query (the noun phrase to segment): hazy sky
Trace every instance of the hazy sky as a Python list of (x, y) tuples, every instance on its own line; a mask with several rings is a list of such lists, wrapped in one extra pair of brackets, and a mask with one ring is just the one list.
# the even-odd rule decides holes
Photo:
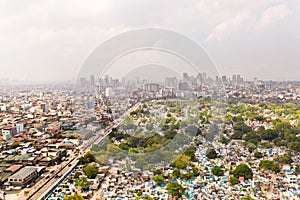
[(4, 78), (43, 81), (49, 81), (72, 80), (91, 51), (104, 41), (117, 34), (130, 30), (142, 27), (158, 27), (170, 29), (183, 33), (204, 47), (216, 65), (220, 73), (229, 75), (240, 74), (248, 79), (255, 77), (263, 79), (300, 80), (300, 26), (300, 0), (192, 0), (188, 1), (180, 0), (110, 0), (80, 1), (76, 0), (56, 1), (52, 0), (44, 1), (28, 0), (24, 1), (10, 0), (1, 0), (0, 5), (0, 51), (1, 55), (0, 66), (0, 79)]

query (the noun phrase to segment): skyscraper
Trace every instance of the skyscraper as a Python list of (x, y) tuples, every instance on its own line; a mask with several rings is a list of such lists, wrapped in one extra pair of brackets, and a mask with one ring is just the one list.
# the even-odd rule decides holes
[(95, 76), (94, 75), (90, 75), (90, 82), (91, 86), (94, 86), (95, 84)]

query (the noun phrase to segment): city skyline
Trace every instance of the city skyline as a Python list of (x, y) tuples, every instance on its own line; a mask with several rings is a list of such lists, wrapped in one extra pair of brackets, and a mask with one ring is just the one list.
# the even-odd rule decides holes
[(2, 0), (0, 4), (0, 73), (0, 199), (33, 200), (38, 199), (59, 200), (160, 199), (230, 199), (250, 200), (259, 199), (300, 199), (300, 76), (299, 72), (300, 44), (300, 0), (294, 0), (192, 0), (188, 1), (174, 0), (126, 0), (92, 0), (87, 3), (80, 0), (44, 0), (40, 1)]

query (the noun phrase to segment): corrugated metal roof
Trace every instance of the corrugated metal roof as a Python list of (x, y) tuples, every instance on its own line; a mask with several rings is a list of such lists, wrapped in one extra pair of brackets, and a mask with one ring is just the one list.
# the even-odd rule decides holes
[(37, 167), (33, 167), (27, 166), (23, 168), (19, 171), (13, 175), (8, 178), (13, 179), (21, 179), (25, 178), (36, 171), (38, 171), (38, 168)]

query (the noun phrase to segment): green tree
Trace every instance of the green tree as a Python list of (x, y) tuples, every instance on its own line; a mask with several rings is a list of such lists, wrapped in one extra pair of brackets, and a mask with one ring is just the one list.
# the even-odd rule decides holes
[(274, 120), (273, 123), (275, 127), (275, 130), (279, 132), (280, 133), (284, 133), (292, 128), (289, 122), (288, 121)]
[(253, 177), (253, 173), (251, 168), (246, 164), (241, 164), (237, 166), (233, 172), (233, 173), (236, 178), (243, 177), (246, 179), (252, 179)]
[(153, 200), (155, 199), (149, 196), (145, 196), (147, 197), (143, 197), (143, 200)]
[(176, 168), (177, 169), (174, 169), (172, 173), (172, 177), (176, 178), (180, 177), (181, 173), (180, 175), (180, 170)]
[(152, 172), (156, 175), (162, 175), (163, 171), (160, 169), (156, 169)]
[(87, 189), (90, 185), (90, 184), (87, 179), (86, 177), (82, 177), (84, 178), (77, 179), (75, 183), (75, 186), (81, 187), (83, 190)]
[(228, 144), (228, 140), (223, 136), (220, 138), (220, 142), (223, 144), (227, 145)]
[(248, 147), (249, 152), (251, 152), (251, 153), (256, 149), (256, 145), (250, 142), (246, 142), (246, 146)]
[(232, 121), (236, 122), (237, 123), (244, 122), (244, 120), (242, 116), (240, 115), (236, 116), (235, 115), (232, 119)]
[(158, 176), (154, 176), (153, 179), (157, 185), (160, 185), (165, 183), (165, 180), (163, 176), (159, 175)]
[(194, 147), (190, 147), (185, 150), (184, 155), (189, 156), (192, 161), (197, 161), (195, 156), (195, 152), (196, 148)]
[(12, 143), (12, 145), (10, 147), (10, 149), (14, 149), (20, 146), (21, 145), (17, 142), (16, 142)]
[(86, 175), (88, 178), (95, 178), (97, 176), (98, 172), (98, 167), (94, 164), (88, 164), (90, 165), (85, 165), (87, 166), (83, 167), (83, 171)]
[(81, 195), (76, 193), (76, 194), (71, 195), (67, 196), (65, 196), (63, 200), (84, 200), (84, 199)]
[(265, 130), (259, 131), (261, 135), (261, 137), (264, 141), (265, 140), (271, 141), (277, 138), (278, 136), (278, 132), (274, 130), (270, 129)]
[(172, 182), (168, 184), (166, 188), (169, 194), (173, 196), (174, 197), (178, 197), (178, 198), (182, 196), (184, 192), (184, 188), (179, 183), (175, 182)]
[(256, 145), (257, 145), (257, 143), (261, 141), (261, 140), (260, 136), (253, 132), (248, 132), (250, 133), (247, 133), (245, 137), (245, 141), (250, 142)]
[(255, 115), (253, 118), (258, 121), (264, 121), (267, 119), (261, 115)]
[(218, 155), (216, 151), (214, 150), (216, 149), (214, 149), (210, 148), (212, 149), (208, 149), (206, 153), (206, 157), (210, 159), (214, 159), (218, 157)]
[(259, 158), (265, 157), (263, 156), (265, 155), (261, 152), (255, 151), (254, 153), (254, 157)]
[(93, 152), (87, 152), (84, 156), (80, 157), (79, 160), (80, 164), (81, 164), (85, 165), (83, 164), (88, 164), (96, 161), (96, 160), (93, 154), (91, 153)]
[(247, 196), (243, 198), (240, 199), (243, 200), (256, 200), (250, 197), (251, 196)]
[(223, 176), (224, 175), (224, 171), (220, 168), (222, 167), (216, 166), (215, 165), (212, 169), (212, 174), (216, 176)]
[(300, 142), (292, 142), (289, 147), (290, 149), (296, 151), (296, 152), (300, 152)]
[(234, 134), (230, 137), (233, 139), (240, 139), (240, 140), (242, 139), (244, 134), (251, 132), (252, 132), (252, 128), (248, 126), (243, 122), (238, 122), (234, 127)]
[(233, 184), (233, 186), (239, 183), (239, 182), (238, 178), (234, 177), (231, 177), (229, 181), (232, 186)]
[(176, 160), (171, 163), (171, 166), (174, 167), (178, 168), (179, 169), (183, 169), (189, 166), (190, 166), (191, 162), (190, 157), (185, 155), (180, 155), (182, 156), (179, 156)]
[(298, 164), (296, 164), (295, 168), (295, 172), (298, 174), (300, 174), (300, 165)]
[(76, 179), (80, 178), (78, 177), (82, 175), (82, 173), (80, 172), (75, 172), (74, 177)]
[(259, 167), (264, 168), (262, 169), (270, 170), (276, 173), (279, 173), (280, 172), (280, 168), (279, 168), (278, 164), (277, 164), (273, 161), (267, 160), (263, 160), (261, 161), (260, 162)]
[(278, 163), (285, 164), (291, 164), (293, 161), (291, 157), (292, 156), (286, 155), (282, 156), (280, 156), (274, 159), (274, 161), (277, 161)]

